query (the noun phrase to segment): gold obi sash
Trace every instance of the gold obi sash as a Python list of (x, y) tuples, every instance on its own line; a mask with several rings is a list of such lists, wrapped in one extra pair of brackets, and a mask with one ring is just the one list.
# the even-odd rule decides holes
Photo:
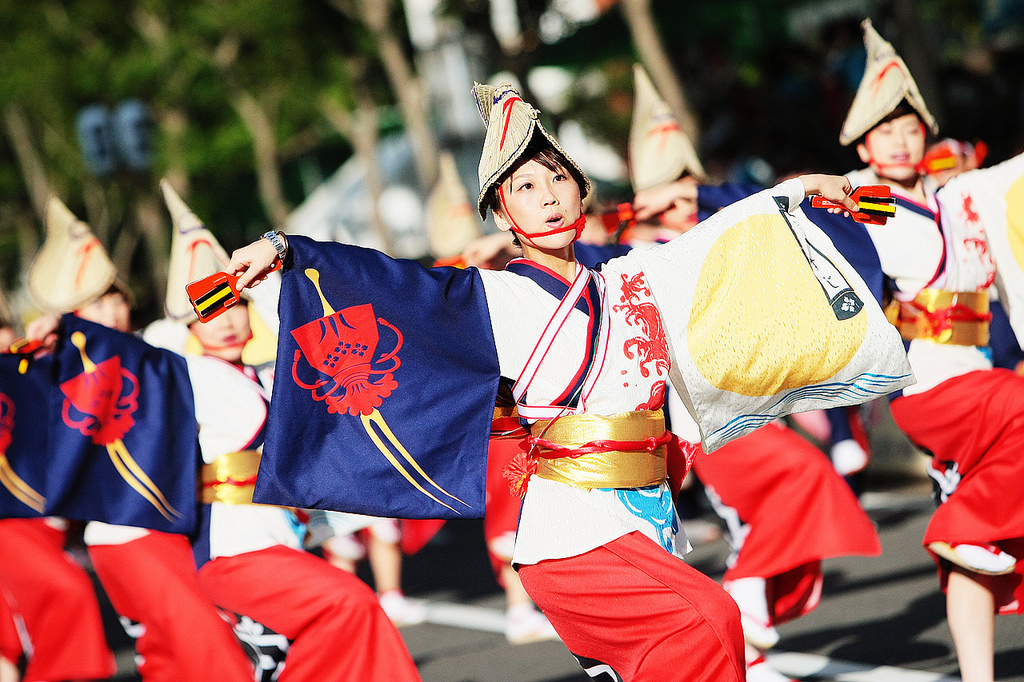
[(204, 465), (201, 470), (201, 481), (200, 500), (204, 503), (220, 502), (228, 504), (253, 504), (253, 493), (260, 462), (261, 454), (254, 450), (245, 450), (221, 455), (212, 463)]
[(971, 346), (987, 346), (989, 342), (989, 323), (991, 319), (987, 292), (954, 292), (937, 289), (923, 289), (911, 302), (900, 302), (896, 324), (904, 340), (927, 339), (937, 343)]
[[(603, 488), (632, 488), (656, 485), (667, 479), (666, 448), (665, 442), (670, 435), (666, 432), (663, 411), (659, 409), (630, 412), (612, 416), (603, 416), (587, 414), (565, 416), (554, 420), (538, 421), (530, 428), (534, 436), (531, 440), (538, 452), (536, 476), (586, 489)], [(567, 449), (552, 448), (547, 445), (556, 445)]]

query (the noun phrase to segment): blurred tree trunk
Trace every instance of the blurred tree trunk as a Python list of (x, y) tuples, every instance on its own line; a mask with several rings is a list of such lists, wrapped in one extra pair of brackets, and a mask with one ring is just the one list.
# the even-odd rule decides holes
[(224, 37), (212, 53), (211, 60), (224, 77), (229, 94), (229, 99), (253, 142), (254, 161), (260, 197), (273, 229), (284, 229), (291, 208), (284, 198), (280, 170), (278, 166), (278, 149), (274, 121), (268, 110), (275, 110), (281, 97), (273, 93), (264, 93), (271, 103), (262, 102), (250, 92), (239, 86), (233, 72), (241, 45), (241, 39), (236, 35), (229, 35)]
[(940, 123), (943, 119), (943, 110), (941, 94), (936, 71), (937, 56), (931, 51), (932, 43), (923, 26), (916, 0), (893, 0), (894, 15), (900, 39), (898, 51), (906, 63), (929, 109)]
[(22, 286), (27, 279), (27, 275), (39, 247), (39, 239), (37, 226), (38, 222), (35, 218), (33, 211), (19, 202), (0, 202), (0, 233), (11, 231), (18, 235), (19, 262), (18, 266), (18, 281)]
[[(168, 214), (160, 194), (153, 182), (151, 187), (140, 187), (135, 205), (135, 218), (138, 228), (135, 239), (141, 238), (145, 244), (153, 286), (158, 296), (166, 292), (170, 249), (170, 233), (167, 228)], [(188, 120), (183, 108), (173, 105), (169, 107), (156, 106), (154, 114), (163, 137), (166, 163), (165, 177), (181, 196), (187, 196), (189, 183), (185, 153), (185, 138)], [(134, 27), (164, 64), (174, 63), (170, 29), (162, 17), (136, 6), (132, 16)], [(186, 101), (190, 80), (185, 69), (175, 68), (165, 82), (168, 102), (181, 102)]]
[(671, 108), (676, 117), (681, 129), (696, 145), (699, 139), (699, 127), (697, 119), (687, 102), (683, 88), (672, 66), (651, 11), (651, 0), (622, 0), (620, 5), (631, 34), (632, 41), (643, 65), (661, 95)]
[[(135, 221), (138, 226), (137, 239), (140, 235), (147, 247), (153, 285), (158, 296), (167, 290), (167, 284), (170, 248), (166, 223), (167, 211), (155, 187), (141, 191), (135, 203)], [(134, 244), (130, 252), (134, 253)]]
[(415, 158), (417, 175), (424, 192), (428, 192), (437, 181), (439, 170), (439, 156), (434, 136), (428, 121), (426, 104), (429, 100), (419, 79), (415, 77), (411, 64), (406, 58), (401, 42), (393, 29), (391, 18), (394, 0), (355, 0), (351, 3), (344, 0), (332, 0), (333, 7), (345, 14), (355, 13), (357, 18), (369, 28), (378, 45), (380, 58), (392, 91), (399, 105), (412, 146)]
[(343, 106), (325, 98), (320, 102), (325, 117), (332, 126), (352, 143), (357, 157), (364, 166), (366, 187), (369, 195), (371, 223), (374, 230), (380, 237), (385, 253), (393, 253), (393, 243), (379, 211), (380, 199), (383, 189), (383, 183), (377, 162), (376, 152), (378, 140), (378, 120), (376, 106), (367, 88), (358, 84), (355, 89), (356, 101), (356, 110), (353, 114)]
[(239, 90), (232, 93), (231, 98), (232, 103), (253, 140), (254, 156), (260, 195), (273, 229), (283, 229), (286, 224), (291, 208), (284, 197), (280, 170), (278, 166), (278, 150), (273, 120), (266, 108), (249, 92)]
[[(188, 194), (188, 177), (185, 159), (185, 138), (188, 120), (184, 110), (179, 106), (173, 105), (169, 107), (157, 106), (155, 114), (159, 128), (163, 134), (167, 164), (165, 176), (183, 197)], [(159, 16), (140, 7), (136, 7), (132, 15), (133, 23), (136, 29), (162, 63), (168, 64), (175, 63), (171, 43), (171, 32), (166, 22)], [(176, 68), (164, 82), (168, 100), (179, 103), (187, 100), (190, 79), (185, 69)]]
[(3, 115), (5, 131), (13, 149), (34, 209), (39, 219), (40, 224), (44, 224), (47, 203), (50, 192), (50, 186), (39, 151), (34, 143), (27, 117), (20, 106), (12, 104), (4, 110)]

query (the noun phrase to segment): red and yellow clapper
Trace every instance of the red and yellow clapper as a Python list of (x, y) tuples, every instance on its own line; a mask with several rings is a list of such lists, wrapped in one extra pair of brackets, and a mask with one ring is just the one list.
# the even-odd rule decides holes
[[(850, 196), (858, 204), (859, 210), (850, 214), (854, 221), (861, 223), (876, 225), (882, 225), (886, 224), (887, 219), (895, 215), (896, 201), (891, 195), (890, 187), (886, 185), (867, 185), (856, 188)], [(842, 204), (831, 201), (820, 196), (813, 196), (811, 202), (812, 207), (819, 208), (849, 210)]]
[(13, 354), (30, 355), (43, 346), (43, 341), (38, 339), (34, 340), (30, 340), (26, 338), (22, 338), (14, 341), (6, 348), (0, 348), (0, 352)]
[[(200, 322), (206, 323), (236, 305), (240, 299), (240, 294), (237, 288), (238, 276), (224, 272), (219, 272), (188, 284), (185, 288), (190, 302), (198, 317)], [(281, 261), (277, 260), (268, 272), (272, 272), (281, 268)]]

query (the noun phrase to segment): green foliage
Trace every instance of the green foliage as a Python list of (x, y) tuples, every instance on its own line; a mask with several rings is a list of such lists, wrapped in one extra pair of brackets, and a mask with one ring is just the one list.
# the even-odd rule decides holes
[[(272, 123), (289, 200), (297, 202), (304, 197), (291, 169), (297, 157), (325, 145), (331, 152), (323, 157), (336, 165), (351, 150), (322, 118), (321, 103), (326, 99), (353, 108), (354, 62), (383, 106), (393, 101), (375, 57), (376, 45), (363, 26), (338, 11), (329, 0), (40, 0), (31, 2), (0, 0), (0, 22), (5, 37), (0, 43), (0, 115), (14, 107), (23, 112), (31, 127), (26, 141), (42, 164), (49, 184), (71, 207), (84, 210), (86, 192), (123, 205), (103, 209), (118, 221), (109, 227), (112, 242), (135, 219), (131, 207), (141, 194), (154, 194), (160, 177), (172, 169), (193, 179), (189, 199), (200, 215), (221, 217), (233, 244), (268, 223), (255, 190), (253, 140), (233, 103), (242, 92), (256, 100)], [(123, 170), (109, 178), (90, 178), (81, 159), (74, 126), (77, 113), (86, 105), (100, 103), (112, 108), (126, 99), (140, 99), (150, 108), (156, 123), (156, 165), (144, 179)], [(0, 126), (0, 213), (24, 215), (32, 210), (24, 172), (7, 129)], [(6, 247), (17, 240), (9, 221), (0, 221), (0, 242)], [(176, 121), (182, 128), (166, 128), (168, 121)]]

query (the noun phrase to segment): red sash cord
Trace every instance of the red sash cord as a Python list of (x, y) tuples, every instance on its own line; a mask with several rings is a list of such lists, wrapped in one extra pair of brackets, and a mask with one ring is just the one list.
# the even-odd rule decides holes
[(256, 476), (241, 478), (229, 477), (224, 480), (216, 480), (203, 482), (202, 487), (204, 488), (212, 488), (221, 485), (244, 486), (255, 485), (257, 478)]
[(545, 448), (551, 452), (534, 451), (536, 455), (547, 459), (574, 458), (593, 453), (614, 451), (615, 450), (633, 452), (652, 452), (659, 447), (672, 441), (673, 435), (667, 431), (658, 437), (652, 437), (642, 440), (634, 441), (602, 440), (592, 441), (580, 446), (576, 447), (562, 445), (540, 437), (531, 435), (526, 438), (528, 444), (532, 447), (537, 446)]
[(950, 329), (955, 322), (989, 322), (993, 318), (991, 313), (979, 313), (968, 306), (956, 302), (952, 306), (931, 311), (913, 300), (904, 304), (918, 314), (905, 322), (913, 322), (918, 318), (924, 318), (930, 332), (934, 334)]

